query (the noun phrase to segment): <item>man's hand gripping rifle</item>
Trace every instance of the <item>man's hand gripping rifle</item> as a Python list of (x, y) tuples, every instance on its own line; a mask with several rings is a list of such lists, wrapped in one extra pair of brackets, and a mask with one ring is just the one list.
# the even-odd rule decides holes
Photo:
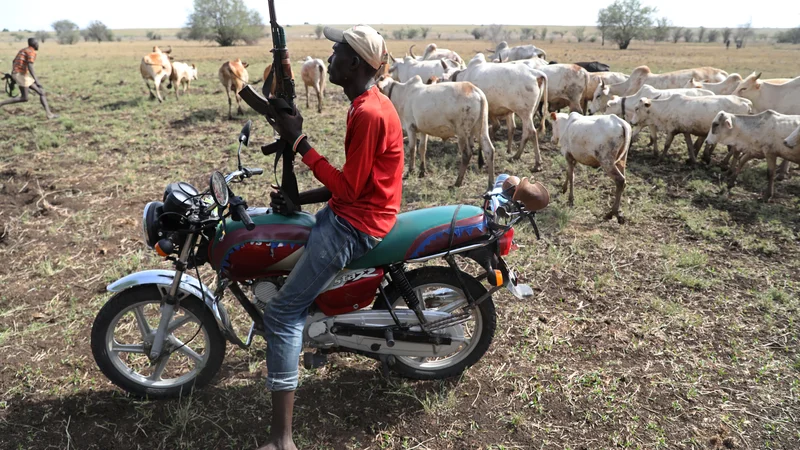
[[(294, 114), (296, 110), (294, 102), (295, 96), (295, 87), (289, 54), (286, 44), (285, 31), (277, 22), (274, 4), (274, 0), (269, 0), (270, 25), (273, 44), (273, 62), (270, 72), (264, 81), (262, 88), (263, 96), (258, 94), (250, 84), (246, 86), (238, 93), (248, 105), (259, 113), (265, 116), (270, 124), (274, 125), (275, 110), (281, 110), (289, 114)], [(280, 212), (286, 215), (290, 215), (300, 210), (298, 185), (294, 172), (294, 153), (292, 149), (292, 142), (287, 141), (287, 137), (281, 136), (276, 141), (262, 147), (262, 154), (267, 155), (275, 154), (274, 170), (277, 171), (278, 163), (283, 156), (282, 173), (282, 181), (278, 186), (286, 202), (286, 209)], [(274, 94), (270, 92), (274, 81), (275, 89)]]

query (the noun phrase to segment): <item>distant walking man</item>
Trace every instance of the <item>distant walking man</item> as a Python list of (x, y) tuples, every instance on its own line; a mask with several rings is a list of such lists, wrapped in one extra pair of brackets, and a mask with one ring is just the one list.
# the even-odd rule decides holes
[(20, 96), (16, 97), (0, 102), (0, 106), (4, 106), (10, 104), (20, 103), (28, 101), (28, 91), (31, 90), (39, 95), (41, 103), (45, 110), (48, 119), (59, 117), (52, 113), (47, 102), (44, 90), (40, 83), (34, 71), (34, 64), (39, 46), (38, 40), (34, 38), (28, 38), (28, 47), (19, 51), (13, 62), (12, 77), (19, 87), (21, 92)]

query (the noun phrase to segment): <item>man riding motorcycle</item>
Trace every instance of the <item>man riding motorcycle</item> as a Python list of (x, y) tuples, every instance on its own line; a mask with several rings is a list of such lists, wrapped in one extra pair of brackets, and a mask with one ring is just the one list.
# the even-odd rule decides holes
[[(317, 214), (305, 251), (276, 297), (268, 303), (264, 316), (267, 350), (267, 387), (272, 393), (273, 416), (269, 439), (263, 449), (296, 449), (291, 436), (294, 395), (298, 381), (298, 364), (307, 309), (341, 269), (374, 248), (394, 225), (401, 205), (404, 146), (400, 119), (390, 100), (383, 95), (374, 84), (374, 76), (387, 59), (388, 53), (384, 40), (377, 31), (367, 25), (358, 25), (343, 31), (325, 27), (324, 35), (334, 43), (328, 70), (330, 82), (342, 87), (351, 104), (348, 111), (345, 144), (345, 162), (341, 170), (334, 167), (312, 147), (302, 130), (303, 118), (297, 110), (291, 115), (272, 107), (268, 119), (279, 134), (293, 144), (293, 149), (324, 186), (300, 193), (300, 204), (328, 202)], [(287, 206), (280, 191), (273, 191), (271, 206), (278, 211)]]

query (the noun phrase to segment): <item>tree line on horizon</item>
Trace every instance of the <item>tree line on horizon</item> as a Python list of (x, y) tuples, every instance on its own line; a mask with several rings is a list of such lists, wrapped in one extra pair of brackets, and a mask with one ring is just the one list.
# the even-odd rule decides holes
[[(655, 18), (656, 7), (642, 5), (641, 0), (615, 0), (612, 4), (598, 11), (597, 28), (602, 46), (606, 40), (616, 43), (621, 50), (627, 49), (633, 40), (652, 40), (656, 42), (719, 42), (730, 45), (732, 38), (737, 48), (742, 48), (750, 38), (767, 39), (767, 34), (756, 35), (751, 22), (732, 28), (717, 29), (701, 27), (697, 29), (673, 25), (667, 17)], [(178, 39), (215, 42), (221, 46), (232, 46), (241, 42), (251, 46), (268, 35), (261, 15), (255, 9), (248, 9), (242, 0), (194, 0), (193, 10), (187, 18), (186, 26), (177, 33)], [(553, 41), (557, 38), (564, 38), (569, 32), (565, 30), (548, 30), (548, 28), (521, 27), (518, 32), (501, 24), (491, 25), (463, 30), (477, 40), (486, 39), (495, 42), (512, 40), (515, 32), (520, 41), (541, 39)], [(70, 20), (58, 20), (51, 25), (55, 33), (55, 39), (61, 44), (75, 44), (81, 40), (102, 42), (115, 40), (114, 33), (101, 21), (92, 21), (83, 30)], [(432, 27), (403, 27), (384, 34), (396, 40), (421, 38), (427, 39)], [(800, 27), (778, 32), (774, 37), (777, 43), (800, 44)], [(598, 35), (587, 35), (585, 27), (575, 27), (571, 33), (578, 42), (597, 42)], [(51, 38), (50, 33), (42, 30), (34, 34), (42, 43)], [(146, 37), (152, 40), (159, 40), (163, 37), (155, 31), (148, 31)], [(319, 24), (314, 31), (317, 38), (321, 40), (323, 27)], [(19, 33), (14, 33), (16, 40), (22, 40), (26, 37)], [(435, 33), (440, 39), (442, 33)]]

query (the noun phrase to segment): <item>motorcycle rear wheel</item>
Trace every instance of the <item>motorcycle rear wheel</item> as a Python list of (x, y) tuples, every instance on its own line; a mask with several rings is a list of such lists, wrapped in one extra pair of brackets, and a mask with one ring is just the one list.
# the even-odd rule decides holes
[(161, 357), (151, 362), (148, 357), (160, 318), (159, 307), (163, 297), (162, 291), (154, 285), (145, 285), (131, 288), (116, 294), (102, 307), (94, 321), (91, 333), (91, 347), (95, 361), (105, 376), (116, 385), (132, 395), (154, 399), (178, 397), (209, 383), (219, 370), (225, 355), (226, 343), (213, 317), (201, 300), (193, 296), (182, 298), (169, 327), (170, 332)]
[[(488, 349), (493, 339), (496, 326), (496, 313), (494, 304), (490, 296), (473, 309), (471, 319), (474, 324), (470, 329), (467, 323), (458, 326), (465, 327), (465, 335), (470, 334), (469, 340), (456, 353), (440, 358), (421, 358), (397, 356), (391, 368), (400, 375), (413, 379), (425, 380), (449, 378), (460, 375), (464, 370), (478, 362)], [(464, 298), (464, 294), (451, 269), (444, 267), (428, 266), (405, 273), (409, 282), (419, 298), (423, 309), (433, 309)], [(477, 299), (487, 293), (487, 289), (476, 279), (468, 274), (461, 272), (464, 283), (473, 298)], [(386, 293), (390, 303), (395, 308), (408, 308), (399, 290), (390, 288)], [(373, 309), (385, 309), (383, 302), (378, 300)], [(444, 296), (436, 296), (437, 292), (448, 293)], [(446, 300), (436, 302), (443, 297), (448, 299)]]

